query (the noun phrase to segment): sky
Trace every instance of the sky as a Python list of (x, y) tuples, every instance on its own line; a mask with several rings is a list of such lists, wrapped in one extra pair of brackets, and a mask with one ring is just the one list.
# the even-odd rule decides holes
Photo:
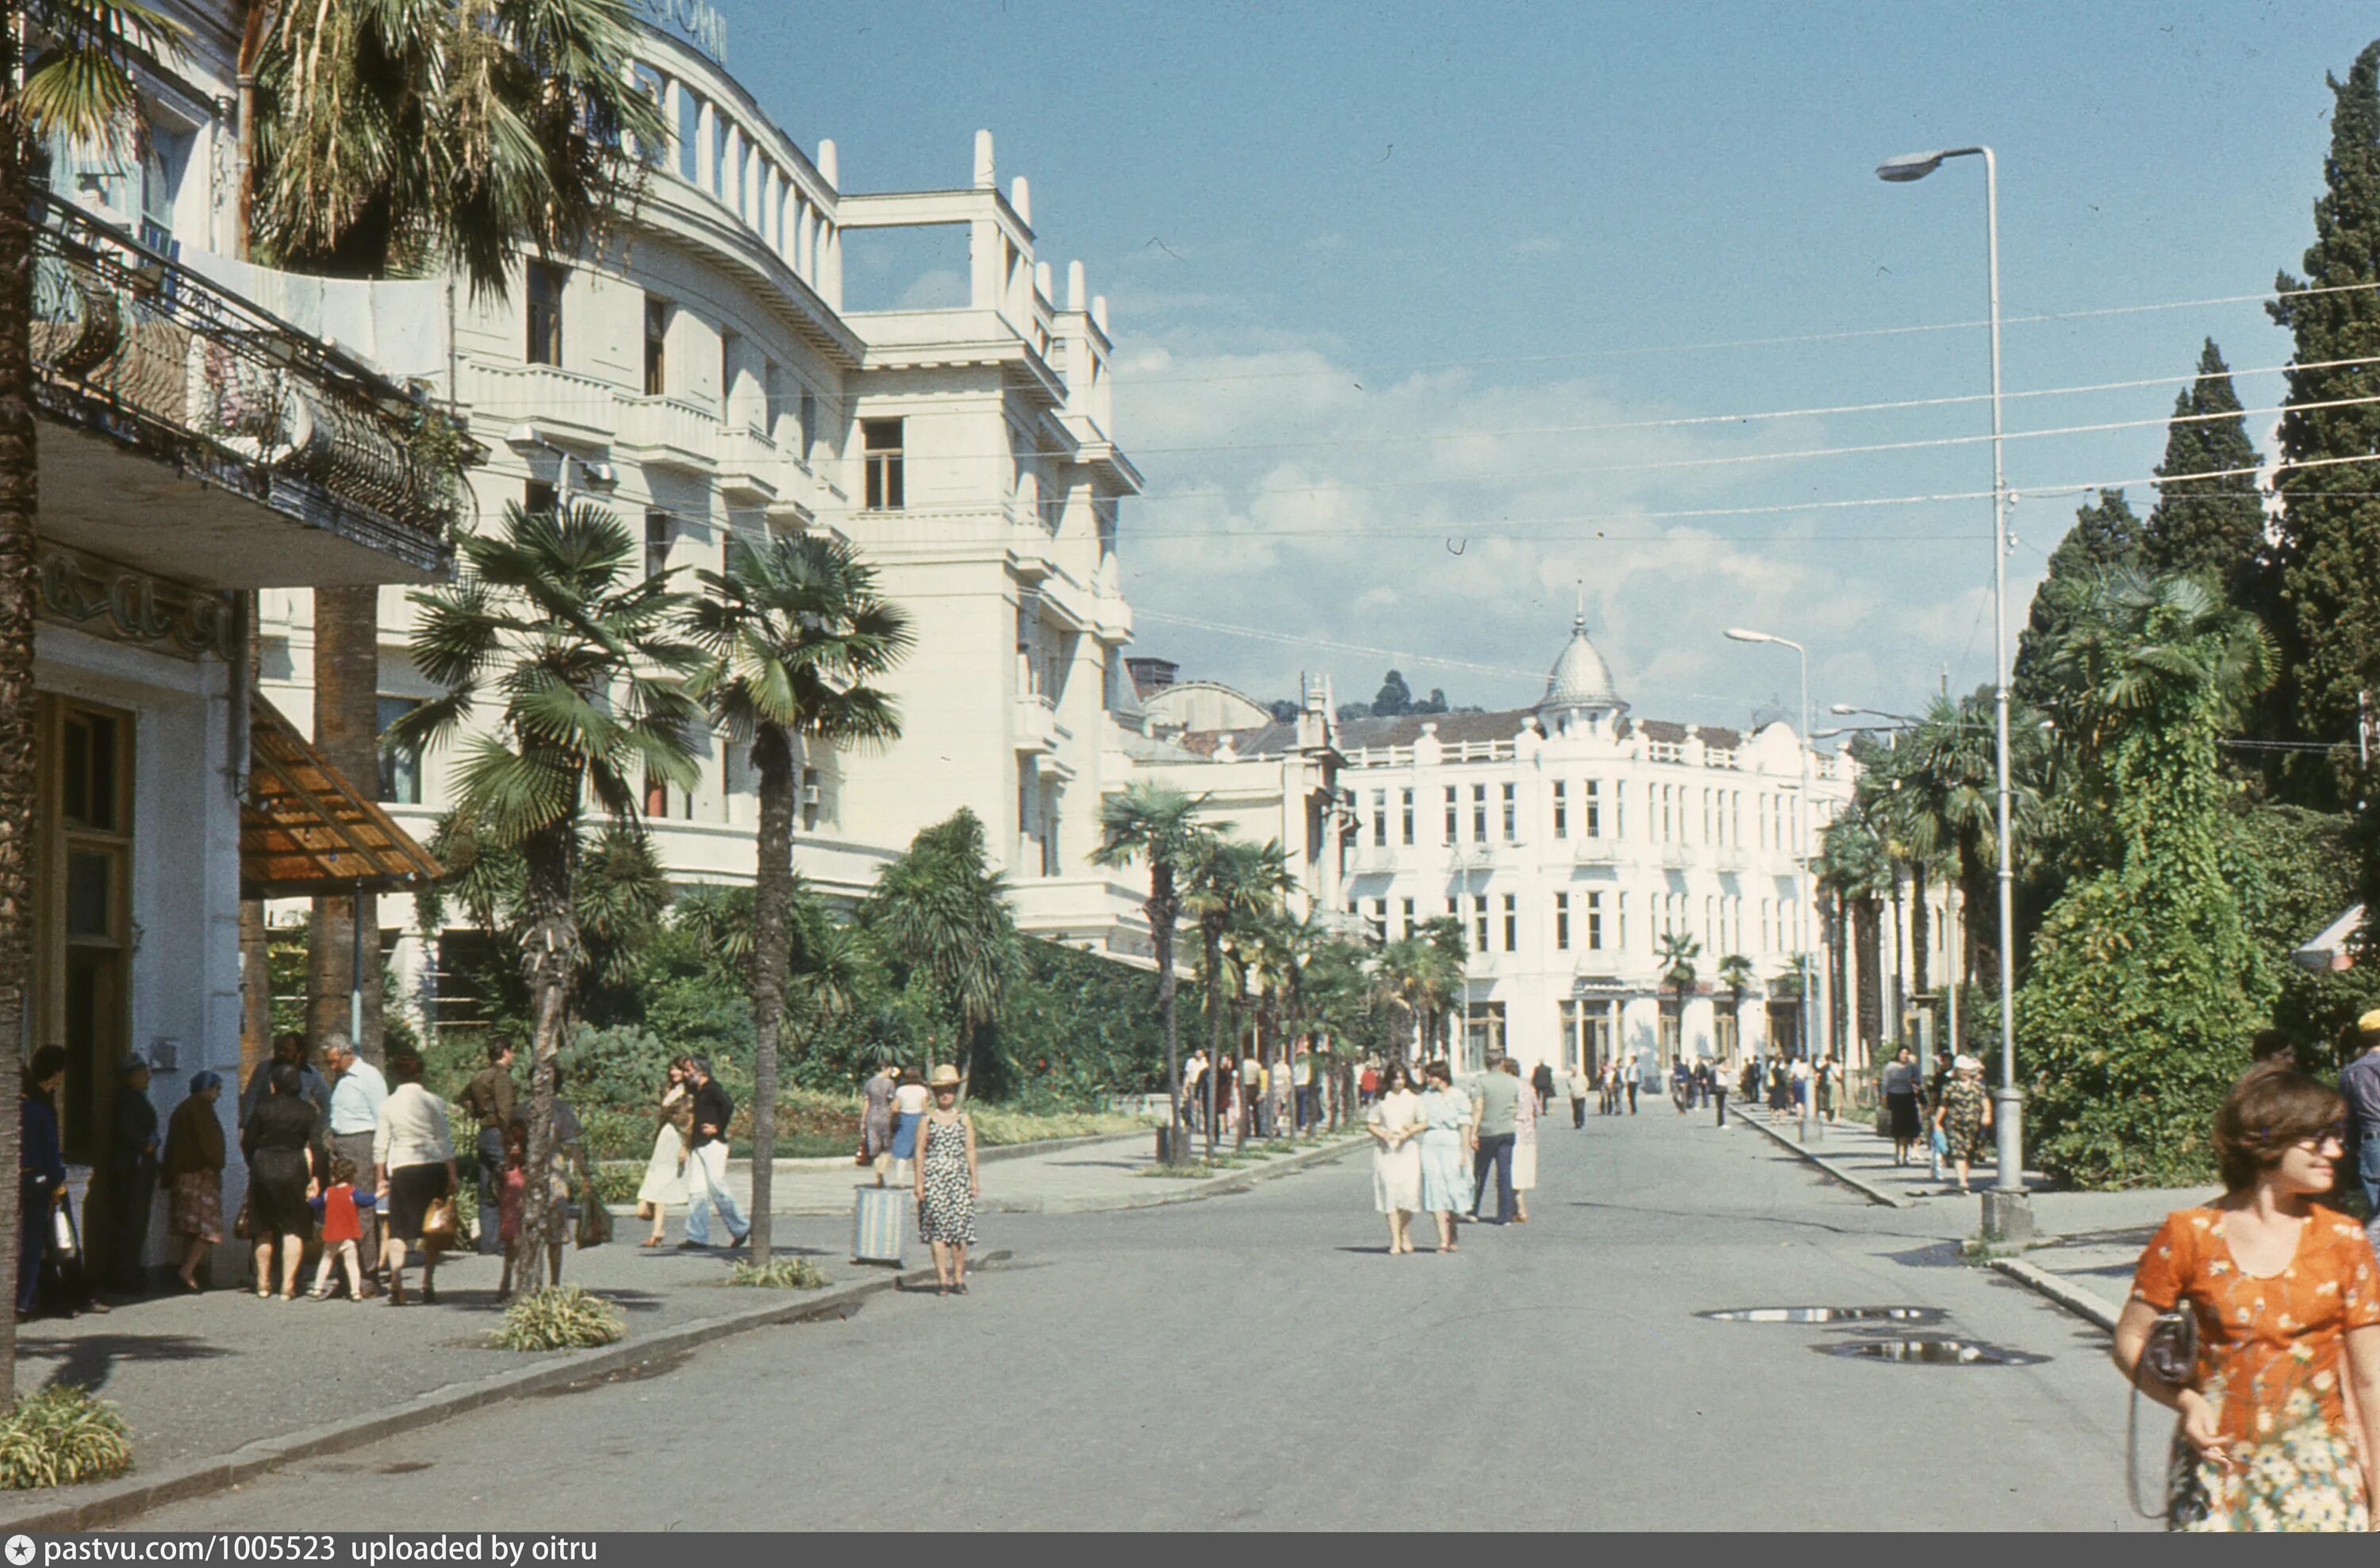
[[(2144, 480), (2161, 456), (2173, 400), (2208, 335), (2222, 346), (2251, 411), (2277, 405), (2289, 346), (2256, 300), (2310, 242), (2333, 99), (2325, 82), (2380, 32), (2380, 11), (2329, 0), (2268, 4), (1058, 4), (1053, 0), (724, 0), (731, 67), (799, 144), (834, 139), (846, 190), (963, 187), (978, 128), (993, 130), (1001, 181), (1027, 176), (1040, 260), (1083, 260), (1116, 337), (1117, 437), (1148, 480), (1122, 515), (1135, 647), (1266, 699), (1295, 694), (1301, 673), (1330, 675), (1340, 702), (1369, 698), (1392, 664), (1415, 690), (1491, 708), (1534, 703), (1578, 607), (1638, 715), (1727, 724), (1786, 715), (1800, 699), (1791, 653), (1723, 639), (1738, 625), (1808, 644), (1813, 701), (1900, 711), (1992, 678), (1990, 467), (1983, 166), (1966, 158), (1913, 185), (1873, 177), (1887, 155), (1988, 141), (1999, 160), (2011, 633), (2086, 484)], [(854, 254), (853, 296), (933, 298), (932, 259)]]

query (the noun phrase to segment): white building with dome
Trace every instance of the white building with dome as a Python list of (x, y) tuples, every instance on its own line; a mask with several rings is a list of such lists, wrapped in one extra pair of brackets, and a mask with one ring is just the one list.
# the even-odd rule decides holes
[[(1803, 742), (1781, 722), (1750, 733), (1633, 717), (1580, 617), (1552, 666), (1542, 700), (1530, 709), (1340, 721), (1332, 727), (1343, 831), (1332, 899), (1380, 942), (1407, 936), (1435, 916), (1460, 918), (1469, 951), (1462, 1003), (1463, 1064), (1474, 1069), (1500, 1053), (1564, 1070), (1621, 1056), (1663, 1070), (1682, 1055), (1739, 1064), (1746, 1055), (1794, 1048), (1798, 1004), (1788, 983), (1797, 954), (1824, 941), (1815, 915), (1803, 926), (1801, 856), (1851, 796), (1856, 767), (1847, 757), (1813, 753), (1805, 797)], [(1183, 736), (1197, 750), (1239, 760), (1289, 755), (1299, 746), (1295, 725)], [(1698, 982), (1682, 1010), (1661, 978), (1660, 936), (1673, 930), (1699, 942)], [(1754, 978), (1740, 1003), (1717, 976), (1727, 955), (1744, 956)], [(1813, 1025), (1826, 1039), (1827, 997), (1813, 997)]]

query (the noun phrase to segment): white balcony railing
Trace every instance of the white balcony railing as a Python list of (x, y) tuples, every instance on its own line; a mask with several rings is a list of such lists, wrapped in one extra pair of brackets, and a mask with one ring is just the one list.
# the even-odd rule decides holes
[(1580, 864), (1615, 864), (1623, 857), (1621, 842), (1614, 838), (1590, 837), (1578, 840), (1575, 850), (1575, 861)]
[(1679, 845), (1664, 845), (1661, 854), (1661, 862), (1664, 868), (1670, 869), (1682, 869), (1691, 868), (1694, 862), (1694, 853), (1689, 846)]
[(1021, 751), (1054, 751), (1062, 732), (1057, 722), (1054, 707), (1048, 699), (1038, 694), (1027, 694), (1017, 697), (1014, 702), (1015, 749)]
[(677, 397), (638, 395), (614, 394), (617, 420), (616, 451), (648, 466), (702, 475), (713, 473), (719, 457), (719, 425), (710, 408)]
[(725, 498), (733, 504), (765, 506), (775, 501), (786, 486), (788, 462), (774, 442), (766, 434), (736, 422), (717, 432), (718, 485)]
[(529, 424), (546, 438), (567, 437), (577, 444), (600, 447), (609, 444), (615, 424), (614, 388), (599, 379), (545, 365), (512, 364), (473, 359), (467, 361), (466, 395), (474, 411), (495, 421)]

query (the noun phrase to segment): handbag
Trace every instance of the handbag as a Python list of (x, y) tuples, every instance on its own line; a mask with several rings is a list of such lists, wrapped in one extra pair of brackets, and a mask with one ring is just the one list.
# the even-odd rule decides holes
[(62, 1258), (70, 1258), (81, 1253), (81, 1246), (77, 1227), (66, 1202), (52, 1204), (52, 1237), (51, 1249), (53, 1256)]
[(2187, 1386), (2196, 1373), (2198, 1323), (2186, 1296), (2155, 1319), (2131, 1377), (2132, 1393), (2128, 1411), (2126, 1478), (2129, 1500), (2133, 1510), (2146, 1520), (2165, 1517), (2167, 1506), (2151, 1509), (2143, 1505), (2138, 1471), (2138, 1420), (2143, 1372), (2172, 1387)]
[(425, 1246), (432, 1242), (444, 1245), (456, 1240), (459, 1226), (455, 1206), (452, 1197), (442, 1197), (431, 1200), (424, 1209), (421, 1230), (421, 1239)]
[(601, 1245), (612, 1238), (612, 1222), (608, 1211), (592, 1191), (578, 1207), (576, 1238), (577, 1247), (583, 1249)]
[(249, 1202), (245, 1197), (236, 1215), (232, 1229), (232, 1234), (237, 1239), (245, 1240), (251, 1239), (251, 1226)]

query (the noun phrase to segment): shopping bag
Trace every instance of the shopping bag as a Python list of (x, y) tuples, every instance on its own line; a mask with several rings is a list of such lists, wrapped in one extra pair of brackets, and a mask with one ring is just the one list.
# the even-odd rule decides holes
[(888, 1263), (899, 1267), (904, 1261), (905, 1188), (865, 1185), (856, 1187), (854, 1239), (852, 1252), (853, 1261)]

